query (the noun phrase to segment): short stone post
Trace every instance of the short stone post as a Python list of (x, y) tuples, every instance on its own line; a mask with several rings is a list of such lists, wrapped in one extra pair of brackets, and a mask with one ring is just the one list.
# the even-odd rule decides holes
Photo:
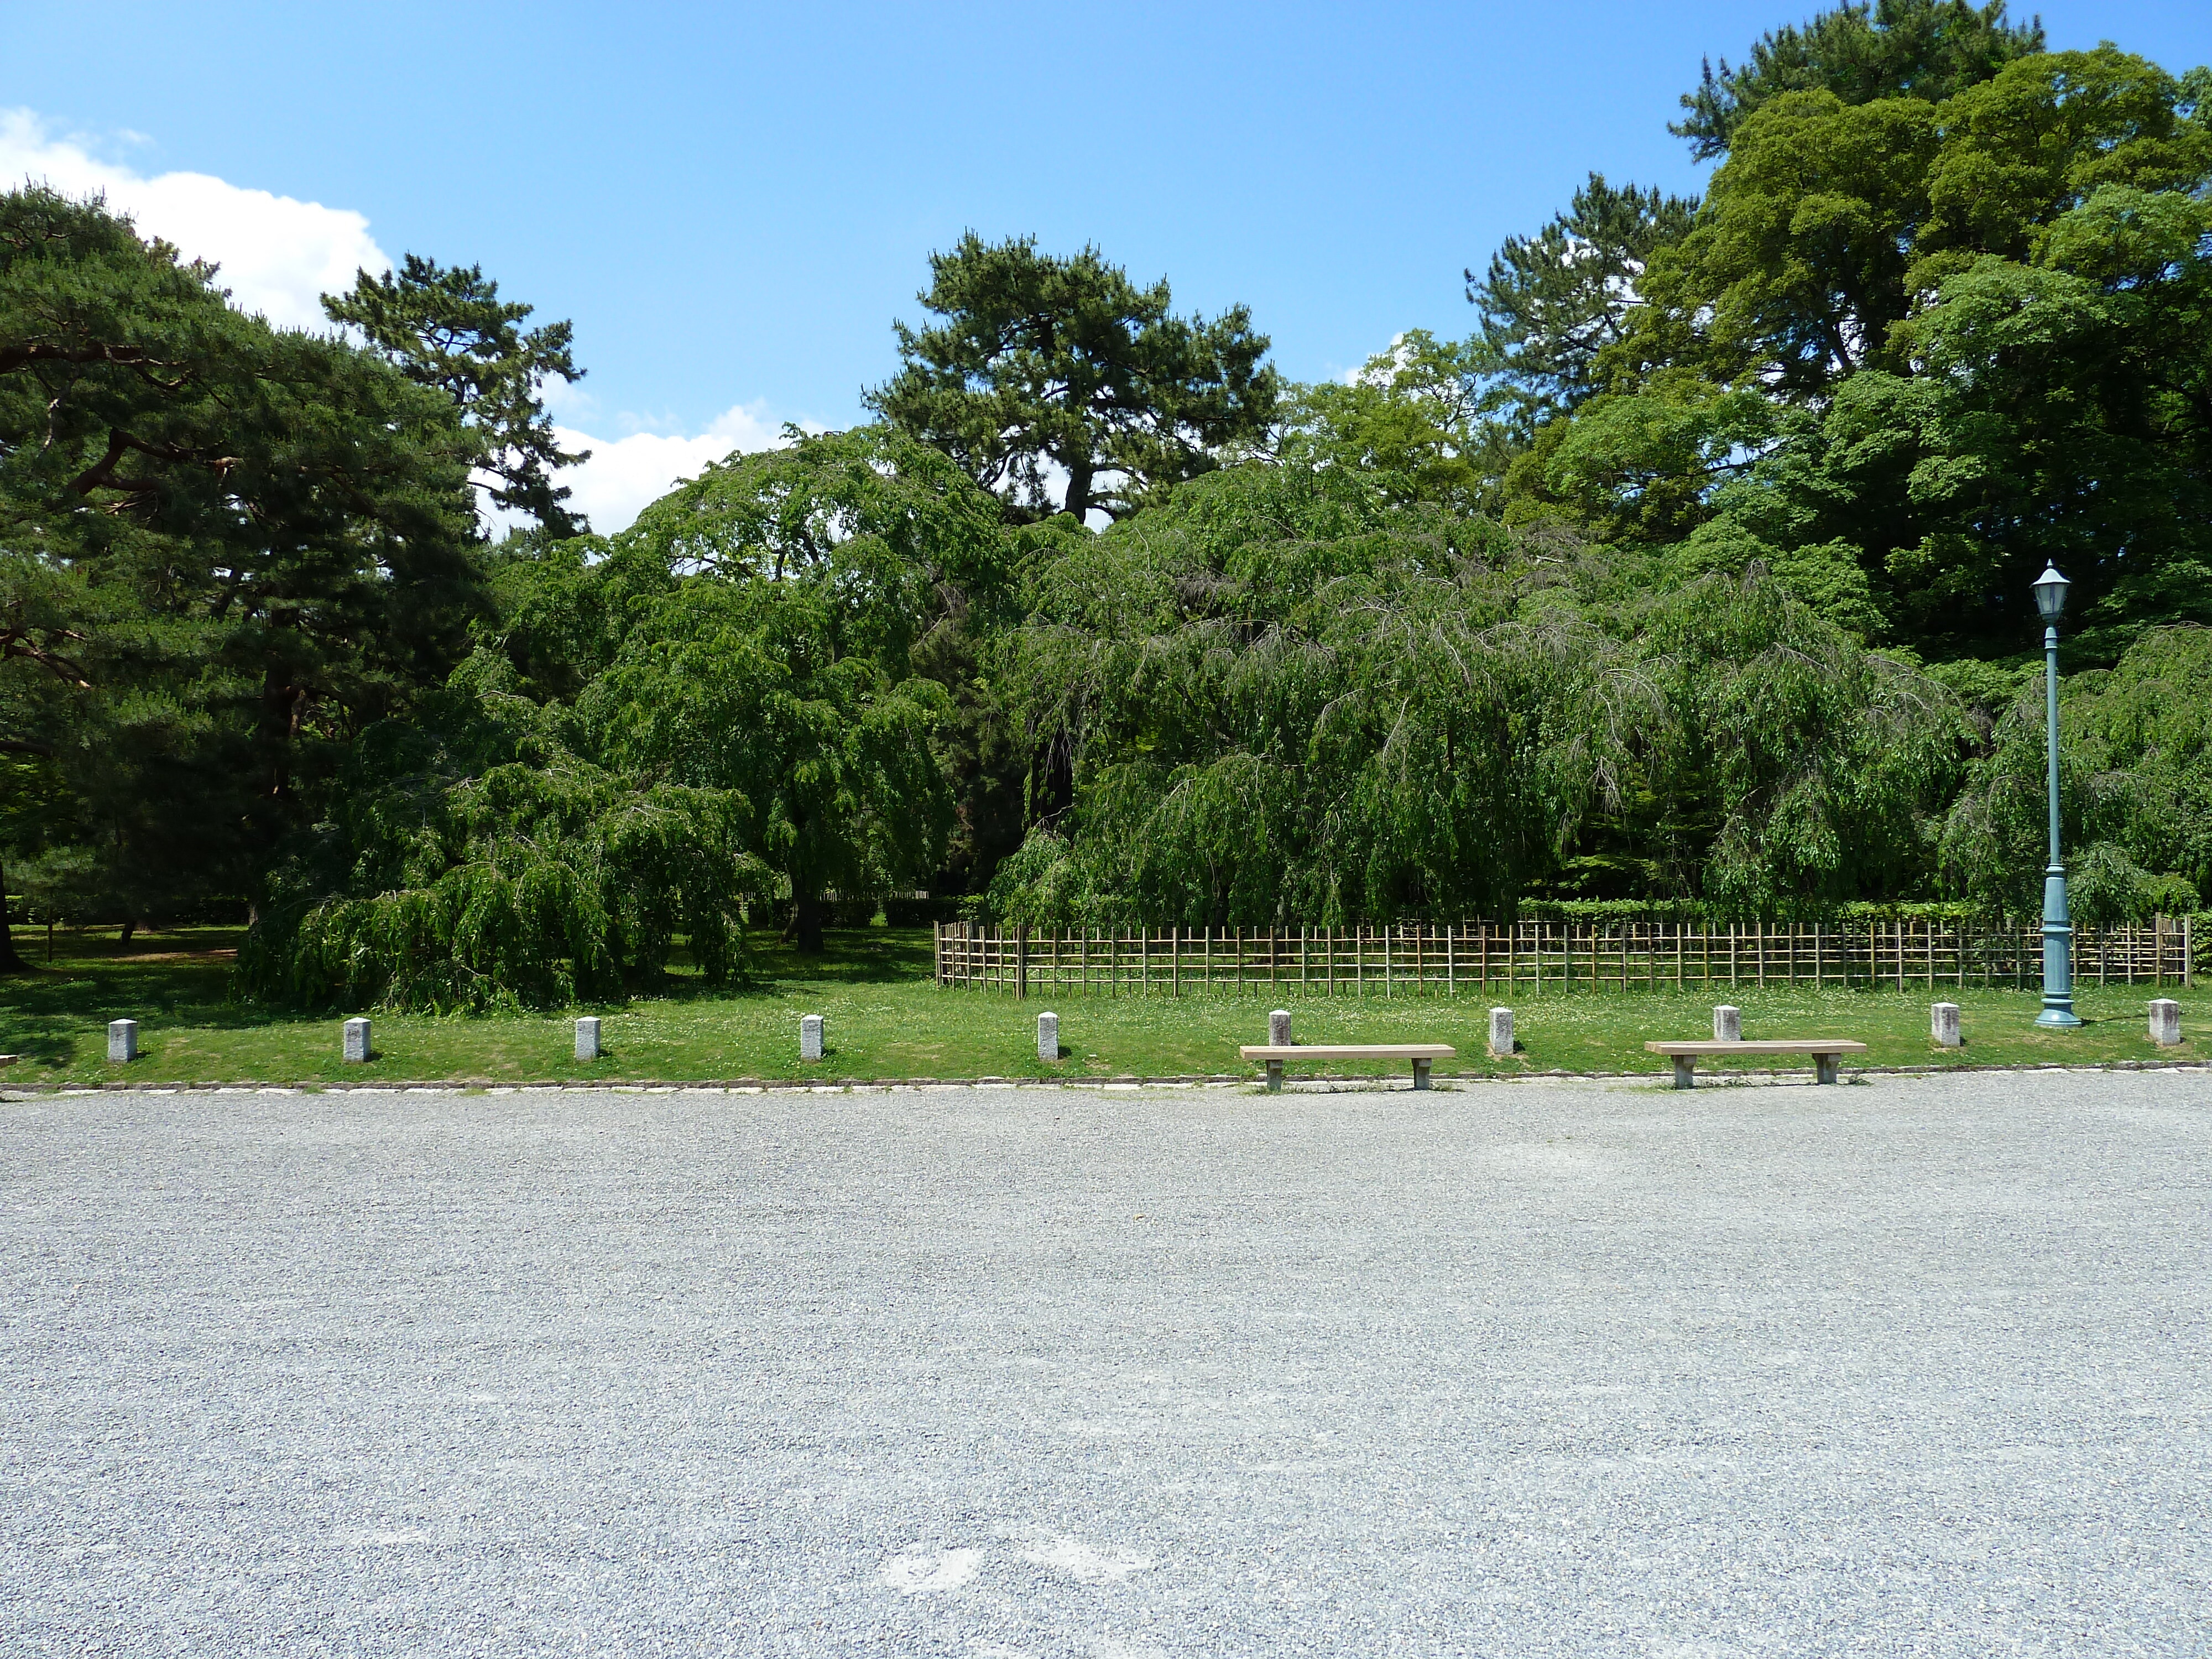
[(802, 1060), (820, 1060), (823, 1056), (823, 1035), (824, 1023), (822, 1016), (811, 1014), (802, 1018), (800, 1038)]
[(596, 1017), (584, 1017), (575, 1021), (574, 1054), (578, 1061), (592, 1061), (601, 1058), (601, 1020)]
[(107, 1059), (110, 1063), (129, 1063), (137, 1059), (137, 1022), (128, 1018), (111, 1021), (107, 1028)]
[(1947, 1048), (1962, 1047), (1961, 1012), (1958, 1005), (1940, 1001), (1931, 1006), (1931, 1036), (1936, 1045)]
[(2180, 1007), (2178, 1001), (2171, 999), (2153, 1000), (2148, 1006), (2148, 1030), (2151, 1041), (2158, 1047), (2179, 1046), (2182, 1040), (2180, 1027)]
[(1738, 1042), (1741, 1040), (1740, 1009), (1732, 1006), (1722, 1005), (1714, 1006), (1712, 1024), (1713, 1040), (1717, 1042)]
[(1488, 1052), (1492, 1058), (1510, 1058), (1514, 1052), (1515, 1046), (1513, 1011), (1507, 1007), (1492, 1007), (1489, 1012)]
[(1276, 1009), (1268, 1014), (1268, 1046), (1286, 1047), (1292, 1045), (1291, 1025), (1291, 1015), (1288, 1010)]
[(365, 1018), (346, 1019), (343, 1027), (343, 1059), (347, 1063), (366, 1063), (371, 1056), (371, 1021)]
[(1060, 1058), (1059, 1019), (1056, 1012), (1046, 1012), (1038, 1014), (1036, 1030), (1036, 1055), (1040, 1061), (1055, 1064)]

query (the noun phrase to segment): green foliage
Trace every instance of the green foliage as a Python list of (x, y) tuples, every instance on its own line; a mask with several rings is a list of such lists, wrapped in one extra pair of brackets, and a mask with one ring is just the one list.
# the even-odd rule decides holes
[(933, 284), (918, 298), (942, 322), (918, 331), (896, 324), (902, 368), (868, 397), (869, 406), (891, 425), (949, 453), (979, 483), (1000, 495), (1016, 523), (1050, 515), (1052, 470), (1066, 473), (1062, 508), (1080, 520), (1093, 508), (1119, 519), (1177, 483), (1212, 469), (1220, 448), (1260, 434), (1275, 410), (1277, 377), (1261, 362), (1269, 345), (1241, 305), (1212, 319), (1173, 317), (1166, 280), (1140, 289), (1091, 246), (1068, 259), (1037, 253), (1033, 238), (988, 245), (970, 231), (951, 252), (932, 255)]
[(1050, 529), (1008, 534), (994, 501), (945, 455), (892, 429), (873, 427), (793, 441), (790, 448), (714, 465), (646, 511), (620, 542), (626, 553), (679, 574), (665, 599), (641, 606), (617, 657), (580, 702), (617, 763), (742, 791), (760, 811), (760, 854), (788, 881), (804, 937), (817, 940), (825, 890), (866, 896), (927, 882), (948, 856), (971, 864), (1019, 841), (1018, 757), (1000, 733), (1000, 698), (990, 676), (989, 639), (1011, 618), (1019, 552), (1057, 544)]
[[(105, 210), (32, 187), (0, 195), (0, 751), (47, 760), (55, 792), (37, 838), (50, 852), (70, 848), (79, 899), (126, 918), (176, 914), (204, 895), (249, 890), (275, 842), (305, 818), (356, 732), (441, 678), (465, 649), (466, 623), (484, 606), (466, 491), (467, 448), (449, 403), (345, 343), (274, 329), (228, 307), (209, 268), (186, 264)], [(15, 835), (0, 854), (36, 850)]]
[(1664, 196), (1657, 188), (1614, 187), (1594, 172), (1565, 210), (1533, 237), (1510, 237), (1493, 257), (1482, 280), (1466, 270), (1468, 298), (1480, 311), (1480, 338), (1467, 349), (1476, 356), (1476, 371), (1490, 378), (1488, 405), (1506, 410), (1509, 427), (1523, 438), (1543, 422), (1577, 407), (1600, 389), (1598, 366), (1602, 354), (1620, 340), (1638, 296), (1638, 285), (1655, 251), (1687, 234), (1698, 205), (1693, 199)]
[(1768, 915), (1892, 890), (1924, 878), (1964, 719), (1946, 693), (1903, 664), (1872, 655), (1795, 599), (1762, 568), (1657, 586), (1566, 543), (1514, 540), (1486, 522), (1393, 503), (1340, 468), (1255, 465), (1225, 471), (1037, 572), (1018, 650), (1046, 821), (993, 884), (993, 912), (1038, 925), (1116, 920), (1197, 927), (1509, 913), (1525, 890), (1603, 868), (1651, 893), (1693, 896)]
[(1777, 93), (1741, 121), (1690, 232), (1655, 249), (1626, 327), (1598, 356), (1607, 390), (1539, 431), (1505, 477), (1509, 522), (1559, 516), (1605, 538), (1681, 544), (1692, 565), (1711, 565), (1709, 550), (1753, 550), (1840, 622), (1933, 659), (2004, 656), (2033, 643), (2028, 584), (2051, 561), (2076, 582), (2073, 648), (2082, 661), (2109, 662), (2148, 624), (2212, 617), (2212, 368), (2203, 347), (2212, 309), (2212, 144), (2201, 75), (2179, 80), (2108, 46), (2093, 52), (2026, 55), (1942, 100), (1914, 94), (1851, 103), (1825, 89)]
[(353, 328), (410, 380), (446, 394), (460, 413), (463, 429), (473, 443), (472, 465), (489, 477), (488, 497), (496, 507), (528, 513), (555, 536), (575, 536), (589, 527), (562, 505), (572, 492), (552, 481), (555, 470), (588, 459), (588, 453), (562, 452), (540, 396), (548, 379), (573, 383), (584, 376), (572, 359), (573, 325), (564, 320), (525, 332), (518, 327), (534, 307), (498, 299), (498, 283), (484, 277), (480, 266), (447, 267), (409, 252), (398, 270), (375, 277), (363, 270), (348, 295), (323, 296), (323, 309), (331, 321)]
[(1274, 454), (1288, 465), (1339, 470), (1398, 503), (1431, 502), (1465, 513), (1480, 509), (1493, 496), (1510, 453), (1510, 436), (1486, 413), (1488, 359), (1478, 341), (1453, 345), (1417, 329), (1400, 337), (1389, 351), (1373, 356), (1352, 380), (1290, 388), (1279, 413)]
[[(1698, 203), (1590, 177), (1563, 213), (1466, 278), (1480, 325), (1461, 343), (1411, 331), (1346, 383), (1282, 389), (1245, 310), (1186, 319), (1091, 247), (1067, 259), (970, 235), (933, 259), (926, 327), (898, 329), (901, 368), (869, 398), (883, 422), (709, 465), (611, 538), (573, 533), (543, 388), (575, 375), (567, 323), (538, 329), (477, 270), (414, 258), (325, 302), (342, 338), (287, 333), (231, 309), (212, 277), (100, 208), (26, 190), (0, 200), (0, 855), (49, 913), (158, 917), (226, 892), (258, 895), (240, 985), (263, 1000), (438, 1012), (616, 1000), (686, 954), (713, 980), (741, 971), (744, 915), (789, 909), (797, 944), (911, 888), (1030, 924), (1316, 925), (1528, 913), (1854, 918), (2032, 909), (2044, 849), (2041, 710), (2028, 583), (2051, 561), (2075, 582), (2066, 633), (2064, 823), (2078, 914), (2094, 923), (2196, 905), (2211, 877), (2212, 600), (2212, 72), (2176, 76), (2115, 48), (2051, 55), (1995, 4), (1877, 0), (1773, 33), (1690, 98), (1681, 132), (1720, 165)], [(477, 534), (473, 489), (540, 521), (492, 548)]]
[(2004, 0), (1977, 7), (1963, 0), (1860, 0), (1818, 15), (1805, 25), (1771, 31), (1753, 46), (1748, 61), (1733, 69), (1723, 57), (1717, 73), (1706, 60), (1700, 87), (1680, 100), (1688, 116), (1669, 131), (1691, 141), (1698, 161), (1708, 161), (1729, 153), (1738, 126), (1769, 100), (1791, 92), (1823, 91), (1854, 105), (1900, 98), (1939, 101), (1993, 76), (2009, 61), (2043, 51), (2045, 36), (2039, 19), (2021, 26), (2006, 21)]
[[(2072, 869), (2071, 895), (2079, 918), (2094, 923), (2192, 912), (2212, 889), (2212, 629), (2177, 626), (2147, 631), (2112, 669), (2069, 676), (2061, 686), (2062, 836)], [(2031, 915), (2039, 905), (2047, 834), (2045, 717), (2040, 675), (2021, 680), (2017, 698), (1996, 724), (1988, 756), (1978, 763), (1948, 817), (1943, 847), (1944, 865), (1954, 890), (1996, 910)]]
[(841, 596), (825, 573), (771, 584), (695, 577), (684, 582), (634, 628), (613, 665), (580, 696), (577, 711), (599, 752), (624, 772), (728, 793), (752, 804), (759, 857), (784, 878), (802, 910), (801, 930), (818, 939), (824, 892), (875, 893), (924, 878), (939, 855), (949, 816), (948, 790), (930, 745), (936, 728), (951, 713), (942, 686), (921, 678), (894, 678), (870, 653), (841, 650)]
[(385, 722), (365, 732), (335, 799), (335, 817), (301, 840), (269, 881), (265, 902), (240, 957), (240, 986), (246, 994), (292, 1005), (447, 1012), (620, 999), (630, 983), (653, 981), (665, 968), (679, 933), (709, 983), (726, 983), (740, 967), (741, 907), (770, 886), (769, 872), (746, 849), (751, 813), (741, 795), (677, 784), (639, 782), (582, 760), (562, 744), (561, 714), (520, 697), (511, 666), (480, 651), (412, 723)]

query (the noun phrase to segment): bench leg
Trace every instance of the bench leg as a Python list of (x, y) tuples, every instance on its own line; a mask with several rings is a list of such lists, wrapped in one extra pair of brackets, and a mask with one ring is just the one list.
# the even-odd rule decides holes
[(1685, 1090), (1692, 1088), (1694, 1081), (1694, 1057), (1677, 1055), (1674, 1057), (1674, 1088)]
[(1427, 1059), (1416, 1058), (1412, 1061), (1413, 1073), (1413, 1087), (1416, 1090), (1425, 1090), (1431, 1087), (1431, 1070), (1432, 1062)]
[(1284, 1063), (1281, 1060), (1270, 1060), (1266, 1062), (1266, 1088), (1268, 1092), (1280, 1092), (1283, 1085)]
[(1818, 1054), (1814, 1056), (1816, 1063), (1816, 1083), (1821, 1085), (1833, 1085), (1838, 1082), (1838, 1057), (1832, 1054)]

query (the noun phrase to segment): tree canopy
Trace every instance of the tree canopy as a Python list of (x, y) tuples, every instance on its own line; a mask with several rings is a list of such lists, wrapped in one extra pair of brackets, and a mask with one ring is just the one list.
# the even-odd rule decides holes
[(467, 624), (486, 609), (465, 487), (469, 451), (449, 403), (343, 343), (276, 329), (230, 308), (211, 269), (186, 263), (101, 208), (34, 188), (0, 196), (0, 615), (8, 618), (0, 676), (0, 744), (33, 769), (51, 809), (30, 851), (67, 852), (76, 901), (113, 914), (160, 915), (206, 894), (244, 891), (362, 729), (465, 653)]
[(1762, 36), (1739, 68), (1722, 58), (1717, 72), (1706, 59), (1700, 85), (1679, 100), (1687, 114), (1669, 131), (1689, 140), (1698, 161), (1711, 160), (1728, 154), (1739, 125), (1770, 100), (1792, 92), (1822, 91), (1853, 105), (1905, 98), (1939, 102), (1984, 79), (2017, 58), (2043, 52), (2045, 39), (2039, 19), (2021, 26), (2007, 21), (2005, 0), (1977, 7), (1962, 0), (1855, 0), (1798, 26), (1785, 26)]
[(553, 480), (556, 470), (588, 459), (590, 452), (562, 452), (541, 397), (549, 379), (574, 383), (586, 373), (573, 362), (573, 325), (564, 320), (524, 332), (518, 325), (532, 313), (532, 306), (499, 300), (497, 285), (477, 266), (450, 267), (409, 252), (397, 270), (376, 276), (363, 270), (347, 295), (324, 295), (324, 312), (335, 323), (349, 326), (410, 379), (451, 398), (473, 447), (471, 459), (494, 507), (529, 514), (542, 527), (560, 537), (581, 533), (589, 526), (563, 506), (572, 491)]
[(887, 422), (950, 454), (981, 484), (1000, 495), (1011, 519), (1025, 522), (1064, 509), (1080, 520), (1095, 509), (1116, 519), (1216, 465), (1222, 448), (1264, 431), (1273, 412), (1279, 381), (1262, 360), (1270, 344), (1240, 305), (1213, 319), (1175, 317), (1166, 280), (1140, 288), (1091, 246), (1067, 258), (1039, 253), (1030, 237), (988, 245), (971, 231), (950, 252), (931, 256), (932, 285), (918, 297), (939, 322), (919, 330), (896, 323), (902, 368), (867, 401)]
[[(1244, 307), (1188, 318), (1103, 254), (969, 236), (932, 258), (925, 307), (866, 424), (712, 463), (605, 537), (568, 513), (544, 390), (577, 368), (566, 322), (539, 327), (480, 270), (412, 257), (327, 301), (332, 334), (280, 331), (229, 306), (217, 279), (101, 206), (27, 189), (0, 202), (0, 883), (64, 920), (153, 921), (224, 898), (252, 906), (240, 994), (305, 1005), (465, 1010), (552, 1006), (742, 978), (762, 928), (817, 950), (832, 915), (922, 891), (978, 916), (1036, 925), (1339, 926), (1585, 900), (1777, 918), (1932, 899), (2014, 915), (2033, 906), (2043, 856), (2041, 654), (2029, 583), (2054, 561), (2074, 582), (2063, 638), (2062, 811), (2081, 916), (2094, 923), (2198, 906), (2212, 873), (2212, 70), (2173, 73), (2116, 47), (2056, 53), (1997, 4), (1853, 0), (1709, 71), (1679, 130), (1716, 167), (1697, 200), (1592, 173), (1558, 216), (1464, 272), (1475, 322), (1463, 339), (1410, 327), (1344, 380), (1285, 385)], [(536, 524), (492, 543), (477, 495)]]

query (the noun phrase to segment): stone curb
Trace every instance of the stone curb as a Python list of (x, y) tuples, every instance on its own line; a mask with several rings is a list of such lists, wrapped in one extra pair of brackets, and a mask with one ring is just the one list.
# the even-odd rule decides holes
[[(651, 1093), (716, 1092), (810, 1094), (991, 1088), (1124, 1091), (1149, 1087), (1220, 1089), (1262, 1086), (1258, 1076), (1242, 1073), (1073, 1079), (1046, 1079), (988, 1076), (973, 1079), (846, 1079), (821, 1083), (752, 1079), (678, 1082), (544, 1080), (500, 1084), (489, 1079), (399, 1080), (386, 1082), (205, 1083), (183, 1082), (0, 1085), (0, 1097), (109, 1092), (149, 1094), (216, 1093), (450, 1093), (472, 1091), (504, 1095), (520, 1092)], [(2212, 1060), (2119, 1060), (2100, 1062), (1871, 1066), (1843, 1067), (1845, 1076), (2212, 1070)], [(1436, 1073), (1436, 1082), (1461, 1085), (1565, 1080), (1669, 1080), (1668, 1073), (1552, 1070), (1516, 1073)], [(1291, 1084), (1364, 1084), (1411, 1092), (1409, 1083), (1395, 1076), (1315, 1073), (1288, 1079)], [(1723, 1085), (1731, 1080), (1803, 1076), (1802, 1069), (1718, 1072), (1699, 1079), (1703, 1086)]]

